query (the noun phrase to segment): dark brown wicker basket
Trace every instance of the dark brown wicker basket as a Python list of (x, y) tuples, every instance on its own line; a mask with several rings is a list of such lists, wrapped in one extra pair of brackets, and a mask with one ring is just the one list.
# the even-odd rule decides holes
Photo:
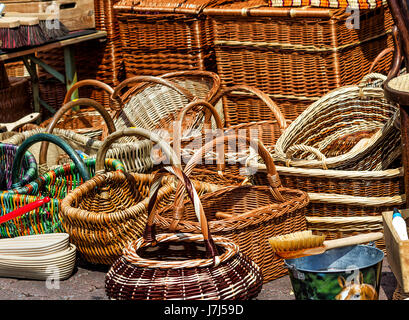
[(204, 0), (198, 0), (180, 1), (176, 0), (161, 2), (122, 0), (114, 6), (119, 23), (119, 32), (121, 37), (125, 68), (127, 77), (138, 75), (157, 75), (169, 72), (188, 70), (215, 71), (215, 63), (213, 45), (213, 36), (209, 19), (200, 12), (212, 1)]

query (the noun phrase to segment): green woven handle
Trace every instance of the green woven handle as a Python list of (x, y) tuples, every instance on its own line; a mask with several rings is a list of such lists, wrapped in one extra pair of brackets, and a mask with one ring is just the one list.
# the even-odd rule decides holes
[(45, 133), (39, 133), (30, 137), (23, 142), (18, 148), (13, 162), (12, 171), (12, 176), (13, 188), (18, 185), (18, 174), (20, 171), (24, 154), (30, 147), (36, 143), (46, 141), (50, 142), (55, 144), (66, 152), (73, 161), (80, 174), (84, 181), (89, 180), (90, 178), (88, 171), (82, 159), (68, 143), (61, 138), (57, 136), (51, 134)]

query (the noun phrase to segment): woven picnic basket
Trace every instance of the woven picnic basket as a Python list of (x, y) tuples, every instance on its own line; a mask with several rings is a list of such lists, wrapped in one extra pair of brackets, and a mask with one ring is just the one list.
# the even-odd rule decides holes
[(107, 296), (112, 299), (123, 300), (163, 300), (167, 299), (190, 300), (247, 300), (256, 297), (261, 290), (263, 279), (259, 268), (256, 263), (246, 256), (238, 246), (228, 238), (217, 236), (212, 236), (207, 221), (205, 210), (193, 185), (180, 168), (165, 167), (168, 171), (174, 174), (184, 185), (192, 202), (199, 225), (199, 233), (166, 233), (156, 234), (155, 227), (155, 202), (159, 196), (160, 176), (164, 172), (158, 172), (151, 189), (148, 206), (149, 217), (144, 230), (143, 236), (131, 242), (125, 247), (123, 255), (115, 261), (106, 275), (105, 288)]
[(232, 87), (221, 89), (219, 93), (211, 102), (216, 103), (221, 100), (234, 94), (248, 94), (253, 96), (252, 100), (258, 100), (257, 102), (245, 104), (249, 100), (245, 99), (240, 106), (233, 108), (227, 104), (224, 108), (225, 122), (225, 127), (231, 132), (237, 134), (244, 135), (250, 138), (256, 138), (262, 141), (265, 146), (271, 151), (274, 147), (278, 139), (291, 122), (291, 120), (287, 120), (277, 105), (267, 94), (256, 88), (243, 85), (237, 85)]
[[(184, 88), (181, 83), (176, 83), (175, 79), (168, 79), (163, 77), (141, 76), (137, 76), (127, 79), (119, 84), (114, 90), (112, 97), (114, 99), (119, 99), (122, 110), (115, 117), (114, 122), (117, 130), (123, 129), (127, 127), (140, 127), (149, 130), (161, 131), (165, 136), (171, 134), (173, 130), (173, 122), (178, 112), (190, 102), (197, 98), (209, 100), (216, 94), (219, 88), (217, 81), (218, 78), (213, 77), (213, 72), (207, 78), (211, 77), (212, 85), (207, 87), (207, 92), (203, 92), (203, 87), (200, 91)], [(185, 122), (188, 127), (200, 127), (202, 122), (201, 117), (197, 117)], [(132, 94), (120, 95), (121, 91), (130, 86), (137, 87), (137, 90), (131, 88)], [(206, 79), (207, 83), (210, 79)], [(199, 83), (203, 82), (199, 80)]]
[[(111, 264), (122, 254), (122, 250), (128, 242), (135, 239), (141, 235), (147, 218), (147, 196), (153, 180), (153, 174), (124, 173), (119, 171), (111, 172), (104, 172), (104, 158), (109, 147), (116, 140), (126, 136), (139, 136), (150, 140), (159, 146), (159, 152), (163, 153), (171, 164), (176, 164), (177, 158), (170, 146), (156, 134), (141, 128), (128, 128), (117, 132), (108, 136), (97, 155), (95, 168), (96, 172), (94, 177), (77, 188), (65, 197), (62, 203), (62, 214), (63, 226), (71, 236), (71, 240), (76, 246), (79, 253), (83, 259), (91, 263), (100, 264)], [(168, 182), (160, 192), (163, 206), (173, 199), (175, 188)], [(217, 186), (200, 184), (200, 193), (216, 190)], [(166, 161), (159, 156), (155, 161), (157, 165)]]
[[(359, 85), (341, 87), (325, 95), (319, 100), (308, 107), (295, 121), (291, 123), (278, 140), (274, 149), (276, 163), (282, 165), (307, 168), (327, 168), (343, 170), (383, 170), (388, 168), (401, 153), (400, 138), (400, 130), (396, 124), (399, 114), (397, 105), (387, 101), (381, 86), (386, 76), (379, 74), (369, 74), (363, 78)], [(370, 84), (371, 80), (379, 82)]]
[[(305, 210), (308, 228), (315, 233), (325, 234), (327, 239), (336, 239), (358, 234), (379, 231), (383, 232), (382, 217), (382, 212), (404, 207), (406, 202), (404, 187), (403, 170), (401, 162), (397, 160), (390, 169), (377, 171), (341, 170), (329, 170), (310, 168), (299, 168), (280, 166), (276, 166), (283, 186), (302, 190), (308, 193), (309, 203)], [(254, 164), (250, 161), (249, 166), (253, 166), (256, 173), (253, 178), (256, 184), (267, 184), (266, 165), (259, 159), (259, 164)], [(376, 242), (377, 247), (385, 251), (385, 239), (381, 239)]]
[[(261, 268), (263, 276), (265, 282), (284, 276), (287, 272), (283, 265), (283, 261), (275, 256), (268, 242), (268, 238), (282, 234), (298, 231), (306, 230), (305, 208), (310, 200), (305, 192), (295, 189), (283, 188), (272, 158), (261, 142), (255, 141), (251, 142), (248, 138), (232, 135), (218, 137), (207, 144), (191, 158), (184, 171), (188, 176), (199, 158), (216, 143), (227, 141), (249, 142), (251, 146), (257, 145), (257, 151), (267, 164), (268, 168), (268, 183), (261, 185), (237, 185), (221, 188), (214, 192), (210, 192), (200, 197), (209, 223), (210, 232), (214, 235), (226, 237), (237, 244), (242, 252), (249, 256)], [(182, 198), (177, 198), (175, 203), (158, 211), (156, 227), (160, 230), (175, 230), (183, 232), (200, 233), (200, 225), (194, 221), (194, 208)]]
[[(341, 9), (302, 7), (270, 7), (265, 0), (251, 0), (249, 1), (225, 1), (206, 7), (203, 11), (210, 19), (213, 25), (217, 72), (221, 79), (222, 88), (243, 84), (263, 90), (279, 106), (286, 119), (293, 120), (312, 103), (325, 94), (339, 87), (358, 83), (368, 71), (371, 63), (379, 53), (387, 47), (393, 47), (391, 32), (393, 20), (387, 6), (359, 11), (359, 16), (354, 21), (359, 20), (359, 28), (350, 28), (351, 12)], [(261, 103), (248, 95), (232, 95), (225, 99), (225, 107), (235, 108), (242, 105), (242, 99), (246, 99), (246, 105)], [(378, 69), (380, 73), (389, 67), (390, 60)]]
[(127, 0), (121, 0), (114, 5), (115, 13), (119, 23), (119, 33), (121, 38), (124, 64), (127, 78), (139, 75), (158, 75), (170, 72), (186, 70), (215, 71), (215, 66), (212, 31), (212, 27), (206, 16), (202, 14), (203, 8), (216, 1), (208, 0), (177, 0), (157, 1), (145, 0), (141, 1)]

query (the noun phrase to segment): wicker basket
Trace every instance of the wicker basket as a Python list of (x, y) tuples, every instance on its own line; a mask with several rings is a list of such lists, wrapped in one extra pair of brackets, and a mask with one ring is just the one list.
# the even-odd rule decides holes
[[(268, 183), (261, 185), (247, 185), (226, 187), (204, 195), (201, 199), (212, 234), (228, 238), (239, 245), (240, 250), (251, 258), (262, 270), (264, 281), (269, 281), (287, 274), (283, 261), (275, 256), (268, 242), (268, 238), (281, 234), (304, 230), (306, 229), (306, 223), (304, 209), (309, 202), (307, 194), (301, 190), (282, 188), (272, 159), (268, 152), (262, 144), (258, 142), (258, 152), (268, 164)], [(162, 231), (171, 228), (183, 232), (200, 233), (200, 225), (194, 221), (194, 211), (192, 205), (185, 201), (181, 206), (179, 200), (175, 200), (178, 205), (168, 206), (159, 211), (157, 217), (157, 228)], [(233, 140), (241, 142), (254, 143), (245, 138), (234, 135), (219, 137), (206, 145), (192, 157), (185, 169), (186, 174), (190, 174), (190, 170), (194, 167), (199, 157), (216, 143)], [(175, 212), (174, 206), (178, 208)]]
[(215, 63), (211, 25), (207, 17), (201, 14), (203, 8), (215, 1), (205, 0), (140, 1), (121, 0), (114, 7), (119, 24), (119, 31), (121, 38), (125, 69), (127, 78), (138, 75), (158, 75), (170, 72), (186, 70), (200, 70), (215, 71)]
[(0, 90), (0, 108), (1, 112), (0, 121), (2, 123), (13, 122), (33, 112), (32, 111), (30, 89), (30, 83), (28, 79), (24, 77), (9, 77), (9, 81), (10, 85), (8, 88), (4, 88)]
[[(275, 159), (278, 164), (296, 167), (309, 168), (327, 168), (343, 170), (386, 170), (401, 153), (399, 122), (399, 109), (397, 105), (387, 101), (381, 86), (386, 77), (380, 74), (370, 74), (365, 76), (358, 86), (345, 86), (334, 90), (324, 96), (305, 110), (295, 121), (291, 123), (278, 140), (275, 147)], [(378, 80), (378, 84), (369, 85), (370, 80)]]
[[(9, 235), (25, 235), (41, 233), (48, 233), (64, 231), (61, 223), (60, 210), (60, 204), (63, 198), (74, 189), (82, 184), (95, 174), (95, 159), (86, 159), (83, 161), (79, 155), (60, 137), (45, 133), (39, 133), (26, 138), (18, 149), (14, 160), (12, 172), (13, 189), (3, 194), (10, 194), (7, 198), (10, 202), (2, 205), (6, 207), (1, 212), (5, 214), (23, 205), (45, 197), (50, 197), (52, 201), (44, 207), (31, 212), (15, 221), (9, 221), (3, 224)], [(17, 174), (20, 170), (19, 166), (22, 156), (31, 145), (44, 141), (51, 142), (69, 154), (72, 161), (73, 162), (58, 166), (22, 187), (18, 182)], [(102, 164), (106, 171), (112, 171), (116, 170), (121, 172), (125, 171), (123, 164), (117, 160), (111, 159), (107, 159)]]
[[(343, 9), (337, 10), (305, 7), (301, 8), (271, 8), (262, 0), (251, 0), (215, 5), (204, 9), (204, 14), (210, 17), (213, 25), (216, 57), (218, 72), (221, 78), (223, 88), (243, 84), (260, 89), (267, 94), (278, 104), (286, 119), (293, 120), (297, 116), (296, 109), (301, 111), (319, 97), (340, 86), (356, 84), (367, 73), (371, 63), (382, 50), (393, 45), (391, 31), (393, 20), (387, 7), (360, 11), (360, 29), (348, 29), (347, 20), (351, 15)], [(229, 107), (235, 108), (234, 100), (230, 100)], [(379, 72), (390, 65), (387, 61), (384, 68), (380, 68)], [(289, 105), (288, 100), (293, 101)]]
[(151, 190), (148, 206), (149, 214), (143, 237), (132, 242), (124, 249), (124, 253), (112, 266), (106, 276), (105, 286), (108, 297), (115, 299), (152, 300), (176, 299), (181, 300), (246, 300), (256, 297), (261, 290), (262, 284), (262, 277), (259, 266), (243, 254), (237, 245), (227, 238), (211, 236), (204, 211), (197, 193), (192, 184), (179, 168), (166, 168), (183, 182), (191, 200), (195, 205), (197, 218), (200, 223), (200, 234), (156, 234), (154, 227), (155, 210), (153, 210), (158, 194), (160, 183), (157, 175)]
[[(307, 191), (310, 201), (305, 210), (308, 228), (317, 233), (324, 233), (328, 239), (340, 238), (361, 233), (366, 233), (376, 231), (383, 231), (382, 218), (382, 212), (390, 211), (394, 208), (401, 208), (405, 206), (405, 199), (403, 173), (403, 168), (399, 167), (381, 171), (355, 171), (296, 168), (277, 166), (277, 171), (280, 175), (283, 186)], [(265, 165), (260, 163), (255, 169), (257, 173), (254, 178), (257, 184), (262, 184), (267, 182)], [(385, 251), (385, 241), (382, 239), (376, 242), (377, 247)]]
[[(129, 128), (114, 133), (107, 137), (97, 155), (96, 162), (96, 175), (66, 196), (62, 203), (62, 218), (64, 227), (70, 235), (82, 258), (89, 262), (99, 264), (111, 264), (122, 254), (122, 250), (128, 242), (141, 236), (147, 217), (147, 197), (153, 178), (153, 174), (126, 174), (118, 171), (105, 173), (103, 164), (105, 155), (110, 145), (116, 140), (126, 136), (139, 136), (149, 139), (158, 145), (172, 164), (176, 164), (174, 159), (178, 159), (169, 145), (156, 134), (140, 128)], [(167, 183), (161, 191), (162, 206), (170, 202), (173, 197), (175, 187)], [(215, 190), (215, 186), (208, 186), (208, 188), (202, 187), (201, 193)]]

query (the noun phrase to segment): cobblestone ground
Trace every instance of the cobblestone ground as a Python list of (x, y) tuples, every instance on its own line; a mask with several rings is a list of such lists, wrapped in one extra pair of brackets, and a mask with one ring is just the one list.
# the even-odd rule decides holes
[[(23, 280), (3, 278), (0, 279), (0, 300), (108, 300), (104, 290), (104, 280), (108, 267), (98, 267), (84, 264), (79, 261), (73, 274), (70, 278), (59, 283), (52, 283), (54, 289), (49, 289), (44, 281), (39, 281)], [(264, 285), (262, 291), (257, 298), (259, 300), (294, 300), (291, 284), (289, 277), (286, 276), (270, 282)], [(385, 258), (383, 264), (382, 278), (381, 279), (380, 300), (391, 300), (394, 291), (396, 287), (396, 280)]]

